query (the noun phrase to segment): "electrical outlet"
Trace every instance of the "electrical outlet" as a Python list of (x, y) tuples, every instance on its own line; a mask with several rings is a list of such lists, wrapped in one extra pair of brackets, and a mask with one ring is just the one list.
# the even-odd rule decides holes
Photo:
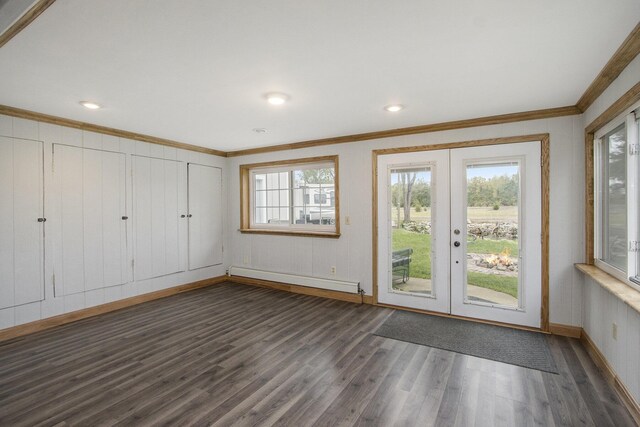
[(346, 225), (350, 225), (351, 223), (350, 218), (351, 217), (347, 215), (346, 217), (345, 215), (345, 223)]
[(330, 270), (332, 275), (335, 275), (336, 273), (336, 267), (334, 266), (332, 266)]
[(616, 322), (612, 323), (612, 336), (614, 340), (617, 340), (618, 330)]
[(243, 264), (246, 265), (250, 264), (249, 263), (249, 258), (248, 256), (244, 256), (243, 260)]

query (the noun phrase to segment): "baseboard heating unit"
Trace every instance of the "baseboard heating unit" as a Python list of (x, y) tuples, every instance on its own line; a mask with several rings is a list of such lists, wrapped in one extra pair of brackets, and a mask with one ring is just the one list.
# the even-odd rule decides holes
[(282, 273), (232, 266), (229, 269), (229, 277), (237, 276), (268, 281), (316, 288), (356, 294), (360, 293), (359, 282), (352, 282), (320, 278)]

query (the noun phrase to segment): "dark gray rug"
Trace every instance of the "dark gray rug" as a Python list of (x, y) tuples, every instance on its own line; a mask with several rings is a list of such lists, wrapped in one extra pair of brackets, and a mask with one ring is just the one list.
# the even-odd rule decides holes
[(559, 373), (544, 334), (450, 318), (397, 310), (376, 330), (375, 335), (451, 351), (552, 373)]

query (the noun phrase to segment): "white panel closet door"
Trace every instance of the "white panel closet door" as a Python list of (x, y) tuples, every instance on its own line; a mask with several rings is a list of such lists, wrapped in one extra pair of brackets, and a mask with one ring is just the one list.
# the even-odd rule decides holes
[(0, 137), (0, 309), (43, 300), (44, 296), (43, 271), (43, 254), (44, 222), (38, 222), (38, 218), (43, 218), (43, 147), (41, 142), (28, 140)]
[(183, 243), (186, 232), (186, 178), (185, 163), (176, 161), (133, 155), (133, 181), (134, 257), (134, 279), (141, 280), (171, 274), (185, 270), (186, 258), (186, 248)]
[(189, 164), (188, 169), (189, 241), (189, 269), (192, 270), (222, 263), (222, 179), (221, 168), (193, 164)]
[(127, 282), (127, 259), (126, 236), (127, 229), (126, 188), (126, 155), (119, 153), (54, 144), (53, 151), (54, 173), (54, 184), (57, 188), (59, 194), (54, 206), (57, 230), (54, 239), (54, 258), (55, 292), (57, 296), (74, 294), (90, 290), (119, 285)]

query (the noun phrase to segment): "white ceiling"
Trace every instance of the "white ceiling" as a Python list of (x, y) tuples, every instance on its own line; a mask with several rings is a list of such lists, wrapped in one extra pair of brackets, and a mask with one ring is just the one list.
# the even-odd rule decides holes
[[(573, 105), (640, 19), (640, 0), (548, 0), (526, 1), (500, 0), (314, 0), (133, 0), (59, 0), (0, 50), (0, 104), (222, 150), (232, 150), (514, 112)], [(267, 104), (262, 95), (273, 90), (290, 94), (291, 102), (278, 108)], [(81, 100), (93, 100), (106, 106), (102, 111), (87, 111), (77, 103)], [(383, 111), (383, 105), (397, 102), (407, 105), (404, 111), (393, 114)], [(262, 135), (251, 131), (257, 127), (269, 129)]]

